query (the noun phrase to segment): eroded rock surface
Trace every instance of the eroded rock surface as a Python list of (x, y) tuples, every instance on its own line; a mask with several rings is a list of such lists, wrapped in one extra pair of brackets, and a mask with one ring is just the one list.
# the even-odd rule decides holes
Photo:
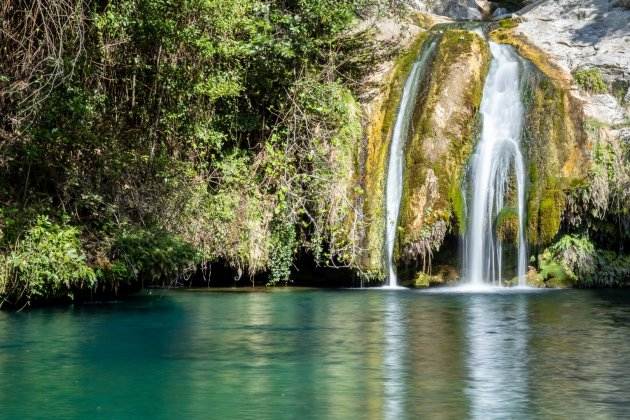
[(527, 36), (532, 42), (543, 50), (559, 64), (569, 71), (585, 66), (605, 67), (628, 76), (630, 72), (630, 10), (620, 7), (608, 0), (562, 0), (558, 1), (546, 1), (538, 4), (522, 15), (524, 20), (516, 30)]
[(626, 116), (626, 112), (619, 104), (614, 97), (609, 94), (589, 95), (585, 100), (584, 107), (584, 111), (586, 115), (597, 120), (611, 125), (622, 124), (625, 120)]
[[(598, 68), (609, 85), (620, 84), (627, 87), (630, 82), (630, 11), (617, 1), (601, 0), (569, 0), (551, 1), (547, 0), (533, 4), (522, 11), (522, 21), (514, 32), (524, 36), (566, 72), (571, 72), (584, 68)], [(585, 101), (585, 111), (587, 116), (609, 124), (619, 124), (629, 117), (628, 100), (621, 97), (616, 99), (610, 95), (587, 95), (583, 92), (578, 96)], [(630, 97), (626, 92), (625, 97)]]
[(406, 2), (409, 6), (418, 11), (440, 15), (460, 20), (482, 20), (482, 13), (479, 6), (475, 0), (407, 0)]

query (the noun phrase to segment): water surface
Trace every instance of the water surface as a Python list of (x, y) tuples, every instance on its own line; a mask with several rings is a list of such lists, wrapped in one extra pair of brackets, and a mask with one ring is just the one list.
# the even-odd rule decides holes
[(0, 418), (241, 418), (274, 419), (297, 418), (530, 418), (626, 418), (630, 416), (630, 293), (621, 291), (557, 291), (509, 293), (426, 293), (415, 291), (360, 290), (332, 291), (307, 290), (265, 293), (165, 292), (113, 304), (35, 310), (19, 313), (0, 313)]

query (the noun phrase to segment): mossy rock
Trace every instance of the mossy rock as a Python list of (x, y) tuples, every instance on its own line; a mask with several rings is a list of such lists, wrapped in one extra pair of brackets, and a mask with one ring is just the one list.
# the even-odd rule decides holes
[(538, 273), (538, 278), (544, 283), (546, 287), (553, 288), (566, 288), (574, 286), (574, 283), (571, 277), (560, 263), (553, 259), (550, 252), (546, 251), (541, 257), (540, 270)]
[(428, 32), (421, 32), (408, 48), (403, 51), (397, 58), (391, 71), (387, 74), (382, 93), (371, 104), (366, 113), (369, 120), (366, 129), (365, 151), (362, 160), (362, 169), (363, 209), (366, 226), (363, 239), (363, 247), (365, 251), (359, 265), (363, 271), (371, 272), (371, 279), (382, 279), (385, 274), (383, 268), (384, 254), (385, 198), (386, 171), (389, 145), (405, 81), (428, 36)]
[(505, 18), (507, 19), (502, 19), (498, 21), (498, 27), (502, 29), (512, 29), (517, 27), (520, 22), (518, 19), (510, 18)]
[(453, 266), (445, 265), (442, 265), (435, 267), (431, 274), (422, 271), (418, 271), (412, 281), (403, 283), (407, 287), (422, 288), (447, 285), (456, 283), (459, 279), (459, 273)]
[(496, 219), (495, 226), (495, 231), (498, 239), (503, 242), (516, 244), (518, 242), (519, 230), (519, 219), (518, 212), (515, 208), (507, 207), (500, 211)]
[(525, 157), (528, 163), (527, 212), (526, 237), (529, 243), (537, 249), (551, 242), (557, 235), (560, 229), (566, 201), (566, 192), (569, 187), (585, 177), (590, 166), (589, 143), (584, 128), (584, 117), (581, 104), (569, 93), (570, 84), (563, 73), (554, 66), (542, 52), (531, 46), (521, 37), (508, 38), (527, 59), (522, 82), (524, 103), (526, 110), (523, 138), (523, 145)]
[(565, 89), (559, 86), (533, 66), (527, 69), (524, 92), (527, 111), (524, 129), (524, 145), (526, 157), (529, 164), (529, 182), (527, 200), (527, 234), (528, 242), (536, 246), (543, 246), (551, 242), (559, 231), (566, 198), (566, 191), (570, 185), (585, 177), (589, 167), (587, 139), (583, 130), (583, 119), (580, 106), (572, 101)]
[(559, 231), (563, 212), (564, 210), (564, 203), (565, 197), (563, 192), (558, 190), (547, 190), (545, 195), (539, 206), (539, 229), (538, 242), (541, 244), (546, 244), (551, 242), (556, 236)]
[(465, 218), (464, 201), (461, 186), (465, 166), (473, 150), (478, 124), (477, 114), (480, 105), (484, 82), (491, 58), (487, 43), (475, 33), (464, 29), (445, 29), (438, 45), (435, 58), (426, 82), (427, 89), (419, 99), (414, 114), (413, 127), (405, 152), (405, 165), (400, 224), (402, 232), (397, 241), (396, 255), (399, 262), (426, 258), (426, 254), (438, 249), (444, 234), (444, 225), (448, 231), (455, 224), (459, 232), (463, 233), (465, 229)]
[(518, 20), (511, 20), (511, 23), (500, 24), (490, 31), (489, 36), (494, 42), (511, 45), (516, 49), (520, 56), (528, 60), (532, 63), (549, 79), (557, 86), (565, 89), (569, 89), (571, 84), (571, 75), (569, 74), (559, 66), (549, 59), (548, 55), (538, 47), (528, 41), (525, 36), (514, 31), (519, 26), (512, 23), (518, 23)]
[(557, 183), (550, 183), (548, 179), (545, 184), (541, 188), (542, 191), (537, 191), (535, 198), (531, 198), (528, 203), (528, 242), (537, 246), (543, 246), (552, 242), (559, 232), (565, 207), (566, 197), (566, 193), (561, 189), (559, 189)]

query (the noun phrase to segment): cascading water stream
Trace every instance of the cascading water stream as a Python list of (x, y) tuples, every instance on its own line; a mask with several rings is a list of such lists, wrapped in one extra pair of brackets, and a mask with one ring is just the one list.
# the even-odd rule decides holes
[(466, 273), (468, 284), (477, 285), (487, 284), (502, 285), (502, 244), (495, 233), (495, 225), (498, 215), (505, 206), (505, 198), (512, 172), (516, 181), (516, 194), (518, 221), (518, 248), (517, 271), (519, 286), (525, 286), (526, 248), (524, 232), (525, 208), (525, 171), (523, 157), (520, 150), (520, 141), (523, 127), (524, 107), (521, 98), (520, 85), (521, 61), (511, 47), (490, 42), (492, 60), (489, 72), (485, 83), (481, 105), (482, 123), (481, 137), (471, 161), (470, 183), (472, 190), (472, 200), (468, 215), (466, 242)]
[(390, 145), (388, 168), (386, 182), (386, 227), (385, 231), (386, 261), (388, 272), (388, 287), (397, 287), (397, 278), (393, 258), (393, 254), (400, 209), (400, 204), (402, 193), (404, 158), (404, 149), (409, 133), (409, 129), (424, 72), (437, 43), (435, 39), (427, 42), (428, 46), (424, 47), (418, 59), (414, 64), (403, 88), (401, 99)]

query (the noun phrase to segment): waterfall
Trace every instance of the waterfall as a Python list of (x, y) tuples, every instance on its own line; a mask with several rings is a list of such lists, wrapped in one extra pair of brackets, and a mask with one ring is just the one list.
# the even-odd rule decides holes
[(525, 285), (526, 263), (526, 245), (524, 233), (525, 221), (525, 170), (520, 145), (524, 114), (524, 107), (521, 99), (520, 84), (521, 61), (511, 47), (490, 42), (492, 60), (484, 88), (481, 105), (482, 125), (481, 136), (471, 161), (469, 184), (472, 188), (471, 205), (468, 214), (465, 257), (467, 281), (472, 285), (490, 284), (502, 286), (502, 244), (495, 233), (495, 224), (499, 214), (505, 207), (506, 192), (513, 173), (516, 183), (516, 210), (518, 215), (517, 262), (517, 273), (520, 287)]
[(397, 278), (393, 258), (393, 254), (400, 209), (400, 204), (402, 193), (404, 158), (404, 150), (408, 135), (411, 121), (419, 92), (420, 83), (424, 77), (425, 69), (436, 46), (436, 39), (427, 42), (419, 57), (413, 66), (403, 88), (401, 99), (389, 149), (389, 158), (386, 182), (386, 200), (385, 204), (386, 220), (385, 236), (386, 254), (386, 263), (388, 271), (388, 287), (397, 287)]

